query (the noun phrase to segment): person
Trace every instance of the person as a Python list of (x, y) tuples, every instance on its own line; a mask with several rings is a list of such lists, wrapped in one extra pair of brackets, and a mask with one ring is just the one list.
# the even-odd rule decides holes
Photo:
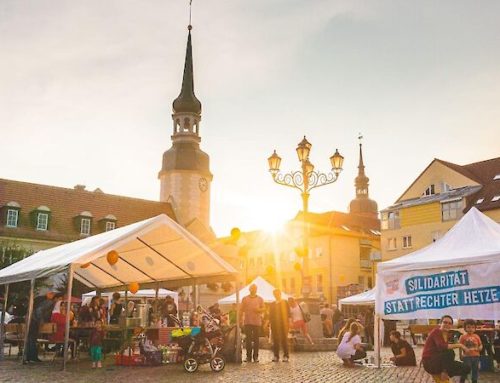
[(171, 315), (177, 318), (178, 311), (174, 300), (172, 296), (168, 295), (165, 299), (162, 309), (162, 313), (164, 318), (166, 318), (168, 327), (174, 327), (178, 324), (177, 323), (175, 319), (171, 317)]
[(333, 329), (333, 336), (338, 335), (339, 331), (342, 326), (344, 319), (342, 312), (339, 310), (336, 304), (332, 304), (333, 316), (332, 315)]
[[(53, 312), (50, 321), (56, 324), (56, 331), (50, 336), (49, 341), (57, 344), (53, 351), (61, 352), (65, 339), (66, 319), (68, 315), (67, 302), (62, 302), (59, 307), (59, 312)], [(75, 350), (72, 350), (73, 354)]]
[(103, 323), (100, 319), (95, 322), (95, 327), (93, 328), (89, 339), (91, 359), (92, 359), (92, 368), (102, 368), (102, 348), (104, 336)]
[(92, 322), (94, 322), (98, 320), (102, 320), (102, 313), (100, 305), (100, 297), (96, 296), (95, 296), (91, 298), (91, 301), (89, 305), (89, 310), (91, 321)]
[(342, 340), (345, 333), (349, 331), (352, 323), (357, 323), (360, 329), (360, 333), (361, 331), (361, 324), (358, 322), (353, 318), (349, 318), (344, 326), (339, 330), (338, 339), (340, 341)]
[(454, 360), (455, 356), (453, 349), (460, 348), (466, 353), (470, 351), (466, 346), (460, 343), (448, 343), (449, 333), (453, 324), (453, 318), (449, 315), (444, 315), (440, 321), (440, 326), (430, 332), (425, 342), (422, 354), (422, 363), (425, 371), (434, 376), (439, 376), (440, 380), (448, 381), (450, 377), (457, 376), (463, 376), (469, 374), (470, 368), (462, 363)]
[[(461, 348), (459, 351), (465, 365), (469, 366), (471, 370), (471, 377), (472, 383), (477, 383), (478, 379), (479, 363), (479, 359), (480, 353), (483, 349), (483, 346), (480, 337), (475, 333), (476, 327), (475, 321), (471, 319), (467, 319), (464, 323), (465, 334), (462, 335), (459, 340), (459, 343), (467, 347), (469, 351), (465, 353)], [(466, 376), (462, 376), (460, 380), (461, 383), (465, 383)]]
[(396, 366), (416, 366), (416, 359), (414, 351), (410, 344), (405, 340), (401, 338), (401, 332), (393, 330), (390, 334), (391, 345), (391, 349), (394, 356), (389, 359), (394, 362)]
[(40, 325), (43, 323), (49, 322), (52, 311), (55, 304), (55, 300), (60, 298), (63, 294), (56, 294), (53, 292), (49, 292), (44, 296), (38, 297), (34, 303), (33, 307), (34, 307), (32, 318), (29, 327), (27, 348), (25, 362), (41, 362), (38, 356), (38, 351), (37, 342)]
[(117, 324), (119, 323), (119, 319), (122, 313), (123, 309), (123, 305), (121, 302), (121, 296), (119, 292), (114, 292), (112, 296), (112, 300), (113, 302), (110, 309), (110, 319), (109, 323), (112, 324)]
[(365, 332), (366, 342), (372, 344), (374, 344), (374, 313), (373, 309), (368, 309), (366, 310), (364, 318)]
[(349, 367), (353, 367), (355, 361), (366, 357), (366, 353), (363, 348), (361, 342), (361, 338), (359, 334), (361, 327), (358, 322), (353, 321), (350, 326), (349, 331), (344, 334), (340, 344), (337, 349), (337, 353), (338, 357), (342, 359), (344, 366)]
[(304, 313), (302, 309), (293, 297), (288, 297), (288, 301), (290, 309), (290, 314), (291, 328), (299, 330), (312, 346), (314, 343), (308, 332), (307, 324), (304, 317)]
[(328, 303), (325, 303), (324, 307), (320, 310), (320, 316), (323, 323), (323, 332), (324, 336), (328, 338), (333, 337), (333, 317), (334, 311), (330, 308)]
[(281, 291), (279, 289), (275, 289), (273, 293), (275, 301), (270, 304), (269, 317), (272, 336), (274, 357), (273, 358), (273, 362), (278, 362), (280, 354), (280, 346), (283, 350), (283, 362), (288, 362), (289, 358), (288, 335), (288, 330), (290, 311), (287, 301), (282, 299)]
[(216, 319), (218, 319), (220, 323), (222, 319), (222, 312), (219, 306), (219, 303), (216, 303), (214, 304), (208, 308), (209, 313)]
[(259, 362), (259, 336), (262, 324), (262, 314), (265, 310), (263, 298), (257, 295), (257, 285), (251, 284), (249, 287), (250, 294), (244, 297), (240, 306), (240, 321), (242, 322), (246, 338), (246, 362), (251, 362), (253, 357), (253, 362)]

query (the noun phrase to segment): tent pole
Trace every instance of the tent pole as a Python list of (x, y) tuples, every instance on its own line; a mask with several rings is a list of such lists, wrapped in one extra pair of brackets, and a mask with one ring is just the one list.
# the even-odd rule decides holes
[(26, 317), (25, 327), (23, 356), (22, 359), (23, 364), (27, 362), (27, 356), (28, 340), (29, 330), (32, 318), (32, 314), (34, 301), (34, 295), (35, 279), (31, 279), (30, 284), (30, 294), (29, 298), (28, 309)]
[(238, 280), (235, 285), (236, 285), (236, 340), (236, 361), (237, 363), (241, 363), (242, 352), (241, 351), (241, 336), (240, 319), (241, 321), (240, 314), (240, 296), (239, 291), (241, 287), (241, 284)]
[(4, 358), (4, 334), (5, 318), (7, 310), (8, 303), (9, 285), (10, 284), (6, 284), (5, 286), (4, 284), (4, 300), (3, 309), (0, 321), (0, 360), (1, 362)]
[[(68, 350), (70, 327), (70, 323), (71, 301), (72, 296), (73, 276), (74, 276), (73, 271), (73, 266), (74, 265), (70, 264), (68, 270), (68, 280), (67, 291), (66, 295), (67, 297), (66, 318), (65, 329), (64, 350), (63, 371), (66, 371), (66, 365), (68, 358)], [(74, 349), (73, 352), (77, 352)]]
[(381, 346), (380, 327), (381, 321), (380, 317), (377, 313), (375, 316), (374, 341), (375, 345), (374, 353), (375, 351), (375, 364), (377, 368), (380, 368), (381, 366), (380, 350)]
[[(158, 308), (159, 304), (158, 300), (159, 294), (159, 283), (157, 283), (156, 286), (155, 293), (154, 310), (153, 309), (155, 317), (156, 318), (158, 318)], [(151, 319), (150, 317), (150, 321), (151, 323)], [(156, 324), (155, 322), (154, 326)]]

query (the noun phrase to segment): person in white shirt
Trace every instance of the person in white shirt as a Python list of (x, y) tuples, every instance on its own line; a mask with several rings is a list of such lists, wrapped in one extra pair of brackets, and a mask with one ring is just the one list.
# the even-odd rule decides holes
[(342, 359), (344, 363), (344, 366), (350, 367), (354, 367), (354, 361), (361, 359), (366, 357), (366, 353), (363, 348), (361, 342), (361, 338), (359, 334), (360, 330), (360, 326), (355, 322), (353, 322), (350, 327), (350, 331), (345, 333), (342, 339), (340, 344), (337, 349), (337, 353), (338, 357)]

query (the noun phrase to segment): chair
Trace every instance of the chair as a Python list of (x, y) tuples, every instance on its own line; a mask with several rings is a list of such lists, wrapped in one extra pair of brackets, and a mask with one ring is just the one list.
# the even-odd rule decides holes
[(18, 357), (23, 354), (22, 353), (24, 345), (24, 340), (26, 327), (24, 323), (10, 323), (5, 325), (5, 339), (4, 343), (9, 345), (9, 356), (11, 356), (11, 352), (12, 346), (17, 346), (19, 350)]
[(40, 338), (37, 339), (37, 345), (44, 346), (43, 349), (44, 356), (48, 346), (51, 342), (49, 340), (50, 336), (54, 334), (55, 333), (57, 329), (57, 325), (54, 323), (42, 323), (39, 328), (39, 334)]

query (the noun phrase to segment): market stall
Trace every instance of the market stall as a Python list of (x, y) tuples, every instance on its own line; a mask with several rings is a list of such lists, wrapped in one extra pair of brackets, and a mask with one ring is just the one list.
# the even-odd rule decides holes
[[(188, 285), (192, 286), (210, 283), (237, 280), (237, 271), (186, 230), (163, 213), (158, 216), (110, 231), (39, 252), (0, 271), (0, 284), (6, 285), (27, 280), (31, 281), (31, 287), (27, 318), (28, 325), (32, 318), (35, 280), (60, 272), (68, 272), (68, 291), (66, 295), (71, 296), (73, 277), (86, 285), (95, 288), (97, 292), (125, 290), (135, 292), (141, 288), (175, 288)], [(67, 356), (70, 324), (68, 314), (66, 323), (64, 349)], [(26, 331), (25, 346), (28, 339), (28, 331)]]
[[(447, 313), (455, 318), (469, 318), (479, 320), (492, 320), (496, 321), (500, 319), (500, 231), (500, 225), (473, 207), (440, 239), (433, 244), (402, 257), (378, 264), (375, 301), (376, 313), (379, 318), (394, 319), (424, 319), (439, 318)], [(376, 351), (380, 352), (380, 340), (376, 336)]]

